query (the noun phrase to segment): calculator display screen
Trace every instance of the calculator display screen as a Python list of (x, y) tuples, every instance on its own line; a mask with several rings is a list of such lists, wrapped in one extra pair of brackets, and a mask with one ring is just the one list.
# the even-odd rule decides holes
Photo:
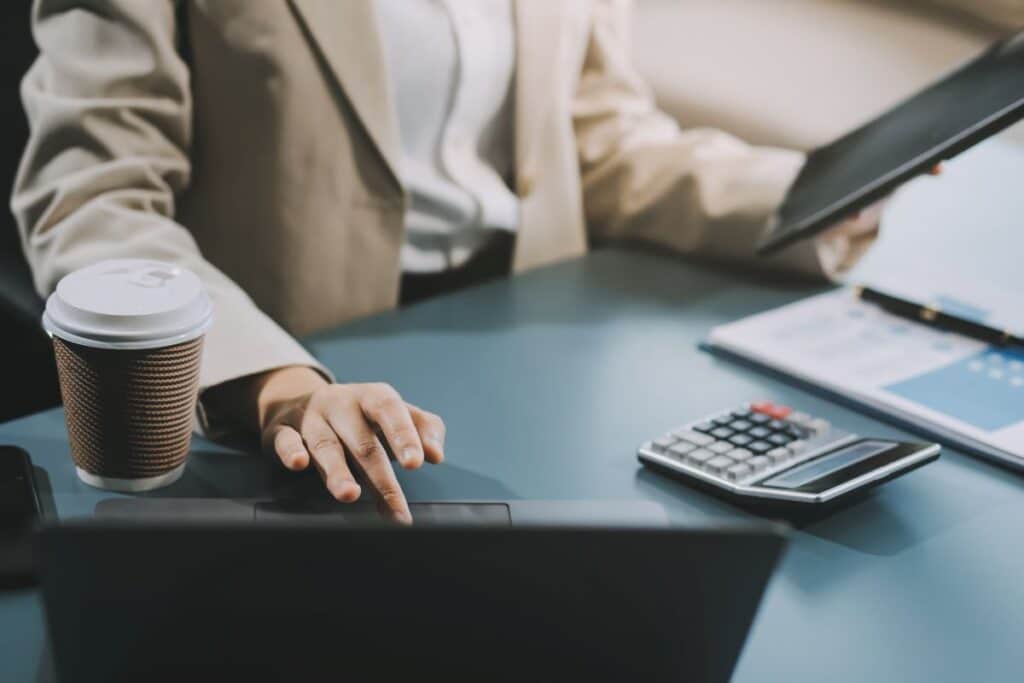
[[(800, 489), (840, 471), (864, 462), (890, 450), (896, 445), (892, 442), (876, 440), (864, 440), (820, 457), (781, 473), (761, 483), (761, 485), (788, 489)], [(860, 475), (860, 467), (857, 472), (849, 472), (854, 476)]]

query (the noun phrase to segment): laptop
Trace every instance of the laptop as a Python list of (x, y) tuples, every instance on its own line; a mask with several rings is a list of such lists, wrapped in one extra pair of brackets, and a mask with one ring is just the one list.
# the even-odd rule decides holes
[(641, 680), (728, 681), (764, 589), (785, 541), (780, 526), (762, 524), (716, 528), (622, 527), (489, 524), (432, 524), (404, 528), (308, 522), (291, 517), (260, 521), (120, 519), (98, 517), (45, 528), (39, 538), (41, 584), (56, 666), (61, 681), (304, 680), (408, 681)]

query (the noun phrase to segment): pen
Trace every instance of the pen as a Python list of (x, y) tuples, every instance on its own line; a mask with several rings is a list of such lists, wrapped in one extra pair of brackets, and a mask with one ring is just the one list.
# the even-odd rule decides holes
[(887, 311), (902, 317), (913, 319), (936, 328), (961, 334), (993, 345), (1002, 346), (1012, 345), (1024, 346), (1024, 338), (1015, 335), (1008, 330), (1002, 330), (944, 312), (938, 306), (917, 304), (864, 286), (855, 286), (855, 292), (861, 300), (875, 304)]

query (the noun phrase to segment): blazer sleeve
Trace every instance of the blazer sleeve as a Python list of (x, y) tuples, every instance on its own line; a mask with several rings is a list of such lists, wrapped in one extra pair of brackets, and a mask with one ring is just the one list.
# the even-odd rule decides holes
[[(176, 4), (170, 0), (36, 0), (31, 28), (41, 53), (22, 81), (21, 93), (31, 130), (13, 191), (12, 207), (38, 292), (46, 297), (66, 273), (102, 259), (125, 257), (152, 258), (186, 267), (199, 275), (215, 304), (215, 322), (205, 338), (199, 391), (235, 378), (287, 365), (308, 365), (330, 376), (305, 349), (260, 310), (242, 290), (202, 256), (190, 233), (175, 221), (175, 198), (188, 187), (191, 169), (188, 153), (192, 136), (189, 69), (177, 50)], [(220, 431), (206, 419), (200, 400), (200, 426), (209, 431)]]
[(573, 118), (582, 177), (584, 208), (589, 230), (596, 239), (627, 238), (646, 240), (687, 253), (696, 253), (757, 268), (783, 269), (817, 277), (837, 277), (851, 265), (874, 239), (875, 229), (855, 236), (836, 236), (803, 241), (769, 258), (756, 255), (753, 249), (765, 232), (768, 218), (778, 206), (805, 159), (795, 151), (751, 146), (724, 132), (707, 129), (680, 130), (676, 122), (656, 107), (652, 94), (630, 64), (628, 38), (629, 0), (595, 0), (587, 49), (573, 105)]

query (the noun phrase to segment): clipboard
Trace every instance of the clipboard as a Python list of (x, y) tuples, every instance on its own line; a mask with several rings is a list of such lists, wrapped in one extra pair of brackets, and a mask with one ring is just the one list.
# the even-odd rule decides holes
[(862, 299), (853, 287), (844, 287), (712, 329), (701, 349), (742, 364), (932, 439), (1024, 472), (1024, 346), (999, 346), (900, 316)]

